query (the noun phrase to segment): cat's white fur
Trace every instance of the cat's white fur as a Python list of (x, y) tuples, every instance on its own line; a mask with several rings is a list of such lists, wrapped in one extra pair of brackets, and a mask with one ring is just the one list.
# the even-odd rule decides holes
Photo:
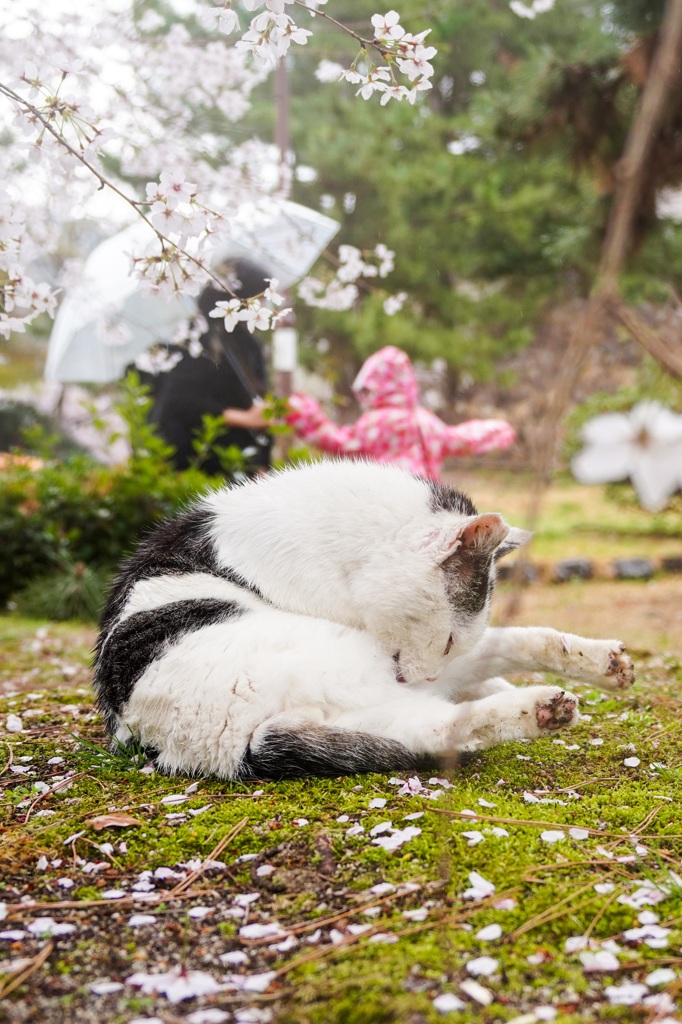
[(443, 564), (454, 556), (494, 548), (509, 539), (509, 528), (498, 515), (473, 516), (429, 508), (429, 485), (401, 471), (372, 464), (327, 463), (276, 474), (259, 483), (218, 491), (202, 502), (213, 517), (212, 538), (218, 561), (259, 589), (261, 596), (207, 572), (156, 576), (135, 582), (115, 626), (136, 614), (186, 599), (215, 598), (249, 609), (245, 615), (188, 632), (145, 669), (118, 717), (117, 737), (124, 742), (133, 737), (159, 752), (160, 768), (235, 776), (246, 748), (256, 750), (272, 730), (291, 732), (317, 727), (367, 734), (396, 742), (416, 755), (440, 756), (486, 748), (505, 740), (533, 738), (578, 720), (577, 698), (552, 684), (517, 689), (498, 676), (506, 672), (550, 671), (612, 690), (632, 683), (632, 669), (619, 641), (588, 640), (540, 628), (487, 629), (488, 603), (470, 616), (450, 604), (443, 582)]
[(451, 657), (470, 648), (483, 633), (488, 615), (487, 605), (476, 618), (462, 619), (448, 602), (442, 584), (441, 564), (459, 548), (462, 531), (478, 518), (493, 535), (493, 547), (505, 540), (511, 530), (499, 516), (469, 517), (446, 511), (428, 513), (428, 485), (401, 470), (374, 464), (330, 461), (279, 473), (247, 487), (219, 490), (204, 503), (215, 515), (213, 537), (219, 562), (256, 584), (267, 599), (283, 610), (336, 621), (369, 632), (388, 654), (400, 651), (401, 673), (409, 683), (438, 676), (447, 660), (443, 653), (452, 633)]

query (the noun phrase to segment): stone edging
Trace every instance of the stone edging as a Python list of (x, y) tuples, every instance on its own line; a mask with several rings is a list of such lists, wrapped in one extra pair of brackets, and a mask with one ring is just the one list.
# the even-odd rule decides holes
[(571, 558), (553, 564), (519, 561), (513, 564), (503, 564), (497, 566), (497, 577), (500, 581), (520, 579), (523, 583), (545, 582), (562, 583), (574, 580), (648, 580), (659, 574), (672, 575), (682, 574), (682, 555), (655, 559), (632, 557), (615, 559), (606, 565), (584, 558)]

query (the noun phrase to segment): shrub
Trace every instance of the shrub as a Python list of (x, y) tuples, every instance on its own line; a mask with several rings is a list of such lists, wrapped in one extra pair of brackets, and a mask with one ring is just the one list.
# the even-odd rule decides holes
[[(172, 450), (158, 438), (147, 420), (151, 401), (136, 377), (128, 378), (117, 408), (127, 423), (132, 453), (127, 463), (111, 467), (99, 465), (86, 455), (73, 454), (60, 461), (50, 449), (51, 438), (43, 436), (39, 444), (46, 456), (38, 467), (18, 461), (10, 462), (0, 472), (0, 586), (0, 607), (32, 580), (57, 573), (81, 563), (95, 571), (111, 572), (132, 550), (143, 533), (198, 494), (225, 483), (224, 479), (208, 477), (197, 468), (179, 472), (167, 463)], [(227, 478), (236, 478), (244, 469), (244, 459), (237, 449), (222, 452)]]
[(95, 570), (81, 562), (73, 564), (64, 564), (55, 572), (34, 578), (29, 584), (14, 595), (13, 600), (19, 613), (27, 617), (46, 618), (59, 621), (76, 618), (96, 622), (104, 606), (110, 575), (106, 570)]

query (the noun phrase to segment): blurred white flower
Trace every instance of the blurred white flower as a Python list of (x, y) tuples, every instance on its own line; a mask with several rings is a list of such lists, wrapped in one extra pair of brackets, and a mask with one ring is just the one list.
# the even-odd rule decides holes
[(581, 431), (585, 447), (572, 461), (571, 466), (574, 476), (582, 483), (604, 483), (630, 479), (644, 508), (652, 512), (663, 510), (671, 496), (682, 486), (682, 418), (656, 401), (639, 402), (628, 414), (619, 413), (603, 414), (587, 422)]
[(167, 972), (155, 974), (147, 974), (143, 972), (138, 972), (128, 977), (125, 982), (139, 987), (143, 995), (163, 994), (172, 1003), (177, 1003), (181, 1001), (199, 996), (212, 994), (220, 991), (225, 987), (220, 984), (208, 973), (195, 970), (186, 971), (180, 967), (175, 967)]
[(339, 81), (344, 74), (344, 70), (343, 66), (335, 62), (324, 59), (323, 58), (314, 73), (317, 80), (324, 83), (335, 82)]

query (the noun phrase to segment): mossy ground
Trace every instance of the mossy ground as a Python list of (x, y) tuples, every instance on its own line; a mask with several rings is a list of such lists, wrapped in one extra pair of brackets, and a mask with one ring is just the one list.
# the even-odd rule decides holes
[[(203, 1008), (223, 1009), (231, 1019), (344, 1024), (441, 1020), (432, 1000), (445, 992), (460, 996), (466, 1007), (445, 1017), (458, 1023), (508, 1021), (553, 1006), (559, 1022), (655, 1020), (652, 1007), (609, 1005), (604, 987), (642, 979), (660, 964), (681, 965), (682, 890), (674, 883), (682, 852), (682, 825), (678, 811), (682, 789), (682, 668), (673, 658), (641, 655), (636, 690), (618, 700), (587, 690), (582, 705), (589, 717), (568, 734), (530, 744), (513, 744), (471, 758), (448, 773), (454, 788), (420, 779), (439, 798), (403, 794), (384, 776), (248, 785), (202, 780), (187, 794), (191, 780), (141, 773), (142, 764), (105, 755), (102, 727), (86, 688), (42, 687), (2, 699), (2, 725), (10, 713), (22, 718), (24, 732), (2, 732), (3, 831), (1, 865), (9, 913), (0, 928), (20, 931), (41, 915), (76, 926), (68, 935), (3, 939), (3, 951), (13, 959), (38, 957), (50, 945), (46, 961), (4, 1000), (5, 1019), (12, 1022), (122, 1022), (153, 1017), (172, 1024)], [(264, 993), (228, 991), (172, 1004), (162, 995), (143, 995), (125, 980), (137, 972), (155, 974), (181, 964), (221, 979), (228, 974), (277, 972)], [(36, 639), (36, 624), (8, 619), (1, 624), (14, 640), (12, 655), (20, 676), (43, 650), (47, 669), (87, 671), (83, 629), (74, 629), (69, 659), (63, 660), (70, 627), (43, 627)], [(146, 904), (132, 888), (142, 872), (206, 857), (241, 822), (241, 829), (216, 859), (226, 866), (199, 876), (178, 898), (168, 896), (177, 879), (156, 883), (159, 901)], [(669, 895), (653, 909), (672, 930), (664, 949), (623, 941), (622, 932), (637, 925), (637, 909), (617, 901), (649, 880)], [(586, 974), (577, 953), (564, 952), (565, 939), (581, 935), (619, 942), (619, 970), (606, 974)], [(392, 853), (373, 845), (369, 829), (385, 821), (423, 830)], [(481, 955), (498, 961), (491, 976), (477, 977), (492, 1001), (486, 1006), (472, 1000), (460, 986), (470, 976), (465, 964)], [(247, 922), (277, 922), (297, 940), (284, 952), (272, 947), (286, 937), (244, 940), (238, 930)], [(495, 885), (495, 894), (478, 903), (463, 899), (473, 870)], [(88, 820), (99, 815), (125, 810), (141, 824), (95, 830)], [(235, 895), (258, 892), (243, 918), (233, 917)], [(136, 929), (126, 925), (132, 913), (151, 913), (155, 923)], [(235, 968), (220, 961), (220, 954), (246, 951), (247, 962)], [(479, 930), (498, 922), (503, 934), (497, 941), (478, 940)], [(124, 983), (118, 991), (98, 996), (89, 986), (102, 981)], [(562, 830), (566, 838), (550, 844), (541, 837), (546, 830)], [(571, 826), (593, 830), (585, 840), (569, 837)], [(463, 832), (481, 832), (483, 839), (470, 846)], [(107, 864), (92, 874), (82, 871), (88, 861)], [(102, 897), (112, 889), (125, 891), (124, 901)], [(347, 925), (370, 924), (370, 930), (354, 935)], [(186, 797), (182, 804), (161, 803), (173, 793)], [(67, 788), (55, 788), (68, 771), (75, 773)], [(397, 888), (372, 894), (377, 883), (390, 883)], [(208, 907), (206, 916), (193, 918), (190, 909)], [(614, 885), (609, 892), (594, 891), (598, 883)], [(637, 767), (624, 766), (628, 757), (638, 757)], [(355, 823), (365, 831), (347, 835)]]
[[(682, 643), (677, 622), (680, 584), (673, 577), (644, 585), (600, 581), (558, 588), (539, 583), (525, 591), (516, 620), (626, 639), (639, 673), (635, 690), (616, 698), (582, 690), (584, 718), (571, 732), (529, 744), (512, 744), (470, 758), (445, 773), (452, 789), (421, 774), (424, 792), (411, 795), (385, 776), (246, 785), (147, 774), (142, 763), (110, 756), (88, 687), (92, 629), (0, 617), (4, 663), (0, 680), (0, 791), (3, 797), (0, 867), (7, 909), (0, 949), (9, 964), (0, 980), (1, 1018), (13, 1024), (127, 1024), (133, 1020), (303, 1024), (428, 1024), (441, 1019), (465, 1024), (554, 1019), (563, 1024), (603, 1021), (645, 1024), (671, 1017), (682, 973), (682, 819)], [(573, 484), (555, 489), (538, 531), (539, 558), (601, 553), (605, 558), (622, 556), (623, 534), (613, 539), (613, 511), (595, 490), (576, 508)], [(160, 994), (148, 994), (126, 980), (136, 974), (153, 976), (180, 966), (230, 984), (225, 990), (175, 1003)], [(508, 519), (523, 526), (524, 480), (507, 481), (504, 503), (485, 495), (485, 480), (469, 485), (481, 508), (504, 508)], [(578, 935), (593, 941), (592, 952), (616, 955), (615, 969), (591, 974), (564, 942)], [(372, 842), (371, 828), (389, 820), (396, 829), (422, 829), (391, 853)], [(679, 542), (643, 531), (637, 513), (638, 554), (680, 554)], [(624, 937), (643, 910), (657, 914), (665, 936)], [(633, 1005), (613, 1003), (663, 965), (675, 972), (641, 990)], [(74, 928), (62, 935), (38, 936), (27, 927), (42, 916)], [(496, 887), (487, 899), (465, 899), (474, 871)], [(144, 902), (140, 875), (166, 867), (176, 875), (152, 879), (157, 900)], [(248, 938), (240, 928), (277, 921), (284, 931), (277, 937)], [(140, 823), (94, 829), (91, 818), (126, 812)], [(660, 903), (638, 907), (623, 901), (647, 885)], [(473, 976), (467, 964), (482, 956), (496, 961), (490, 975)], [(188, 880), (188, 861), (204, 862), (211, 855), (219, 864)], [(461, 1008), (443, 1015), (434, 1000), (449, 994), (461, 999)], [(501, 587), (495, 615), (503, 619), (510, 593)], [(478, 939), (481, 928), (499, 923), (499, 939)], [(152, 923), (137, 927), (128, 924), (132, 914), (150, 915)], [(23, 732), (7, 731), (8, 716), (21, 718)], [(230, 952), (246, 954), (241, 964), (219, 959)], [(586, 838), (571, 837), (570, 828), (589, 830)], [(115, 986), (108, 992), (91, 988), (104, 981)], [(542, 835), (562, 831), (556, 843)]]

